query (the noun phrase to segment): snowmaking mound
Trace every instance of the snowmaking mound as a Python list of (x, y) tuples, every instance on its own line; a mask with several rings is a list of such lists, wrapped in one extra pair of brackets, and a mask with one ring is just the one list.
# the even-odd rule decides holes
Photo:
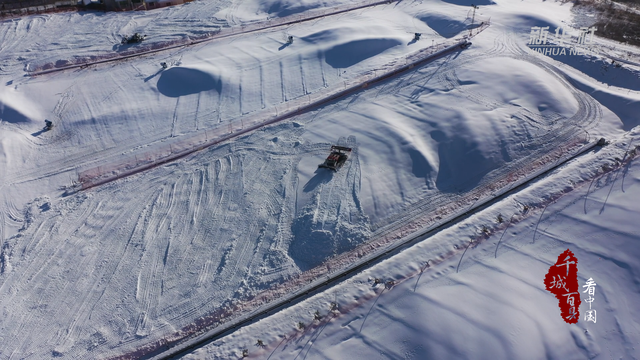
[(158, 91), (162, 94), (169, 97), (177, 97), (189, 95), (207, 91), (214, 90), (220, 93), (222, 88), (222, 83), (220, 79), (211, 74), (194, 68), (178, 67), (174, 67), (162, 72), (157, 84)]
[[(573, 94), (565, 84), (561, 83), (555, 75), (532, 63), (507, 57), (492, 57), (473, 64), (468, 64), (455, 71), (457, 77), (456, 82), (462, 86), (460, 90), (475, 100), (474, 96), (483, 93), (486, 99), (490, 98), (495, 99), (497, 104), (513, 105), (542, 113), (555, 113), (565, 117), (572, 117), (578, 110), (578, 105)], [(504, 74), (513, 74), (506, 83)]]
[(353, 149), (343, 167), (338, 172), (318, 167), (311, 177), (311, 170), (319, 162), (317, 157), (303, 157), (298, 165), (298, 176), (300, 180), (295, 201), (295, 215), (291, 227), (292, 238), (288, 251), (289, 255), (300, 269), (305, 271), (321, 264), (331, 257), (353, 249), (370, 238), (369, 221), (360, 204), (360, 180), (361, 174), (360, 163), (356, 147), (357, 143), (355, 136), (350, 136), (347, 140), (343, 138), (338, 140), (338, 144), (345, 145)]
[(357, 40), (334, 46), (325, 52), (325, 62), (334, 68), (347, 68), (367, 59), (375, 56), (393, 47), (401, 44), (400, 40), (392, 39), (365, 39), (361, 40)]

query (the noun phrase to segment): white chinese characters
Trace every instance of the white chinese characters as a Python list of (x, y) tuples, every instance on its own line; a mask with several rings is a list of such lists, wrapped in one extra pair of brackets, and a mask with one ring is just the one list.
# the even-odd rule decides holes
[(592, 303), (594, 300), (596, 282), (591, 278), (589, 278), (583, 288), (587, 289), (582, 293), (587, 293), (589, 297), (585, 301), (589, 303), (590, 309), (586, 311), (585, 317), (585, 321), (589, 322), (590, 321), (596, 323), (596, 310), (592, 310)]
[(594, 27), (581, 27), (573, 39), (571, 35), (565, 28), (561, 27), (556, 28), (552, 37), (553, 44), (549, 44), (550, 36), (549, 26), (544, 27), (531, 27), (528, 45), (536, 47), (536, 51), (546, 55), (567, 55), (566, 48), (568, 48), (570, 54), (581, 54), (588, 51), (587, 46), (593, 44), (593, 36), (598, 28)]

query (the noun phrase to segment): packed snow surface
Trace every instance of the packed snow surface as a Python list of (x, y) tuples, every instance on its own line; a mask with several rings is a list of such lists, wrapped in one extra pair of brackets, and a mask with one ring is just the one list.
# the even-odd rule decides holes
[[(180, 334), (208, 314), (242, 302), (353, 249), (385, 231), (526, 167), (567, 143), (582, 143), (596, 136), (618, 137), (638, 124), (633, 110), (639, 102), (637, 66), (627, 65), (615, 76), (597, 75), (582, 63), (601, 59), (555, 59), (541, 55), (526, 46), (531, 25), (558, 24), (569, 17), (569, 5), (535, 2), (482, 4), (473, 21), (491, 21), (492, 26), (475, 37), (470, 49), (453, 51), (435, 61), (298, 116), (146, 171), (84, 192), (65, 192), (84, 169), (104, 166), (148, 152), (167, 150), (163, 144), (226, 126), (269, 109), (283, 109), (325, 89), (340, 89), (367, 73), (379, 71), (425, 47), (465, 35), (471, 22), (468, 4), (457, 1), (396, 2), (279, 28), (240, 35), (126, 60), (33, 77), (24, 72), (48, 64), (65, 64), (74, 57), (97, 58), (123, 49), (119, 37), (136, 32), (147, 34), (147, 42), (159, 44), (232, 26), (336, 6), (346, 1), (256, 1), (199, 2), (141, 13), (72, 13), (32, 16), (0, 22), (0, 312), (0, 358), (108, 358), (135, 354), (144, 346)], [(333, 143), (353, 147), (349, 158), (340, 172), (318, 169)], [(444, 357), (453, 357), (461, 351), (453, 343)], [(45, 118), (54, 122), (53, 130), (43, 131)], [(424, 34), (419, 42), (411, 40), (415, 32)], [(321, 356), (335, 357), (335, 349)]]
[[(638, 276), (640, 268), (637, 244), (640, 240), (637, 223), (640, 207), (636, 199), (640, 196), (640, 164), (637, 150), (634, 159), (614, 168), (613, 158), (622, 156), (640, 142), (640, 133), (636, 130), (634, 134), (598, 152), (591, 152), (541, 180), (458, 224), (356, 275), (333, 288), (209, 344), (184, 357), (190, 359), (235, 358), (246, 348), (250, 359), (442, 359), (546, 359), (637, 358), (640, 354), (640, 329)], [(571, 326), (562, 320), (555, 296), (545, 290), (544, 276), (566, 248), (574, 252), (578, 260), (578, 282), (582, 300), (579, 323)], [(596, 284), (591, 309), (596, 311), (596, 322), (584, 321), (589, 305), (584, 286), (590, 277)], [(491, 228), (489, 236), (478, 235), (478, 223)], [(469, 238), (476, 241), (461, 258)], [(443, 258), (436, 256), (452, 250), (454, 255)], [(505, 217), (502, 225), (496, 221), (498, 215)], [(338, 304), (337, 310), (331, 311), (331, 302)], [(304, 329), (296, 328), (299, 321), (305, 325)], [(602, 165), (607, 165), (610, 171), (602, 172)], [(523, 211), (523, 203), (533, 207)], [(255, 346), (259, 338), (265, 346)], [(395, 281), (392, 286), (385, 285), (390, 280)]]

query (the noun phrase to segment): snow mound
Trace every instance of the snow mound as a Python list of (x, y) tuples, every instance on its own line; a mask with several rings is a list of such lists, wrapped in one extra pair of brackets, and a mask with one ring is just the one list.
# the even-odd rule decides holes
[(382, 53), (391, 48), (401, 44), (400, 40), (392, 39), (387, 39), (382, 38), (378, 39), (366, 39), (347, 42), (333, 47), (325, 52), (325, 62), (334, 68), (347, 68), (367, 59)]
[(525, 35), (527, 36), (526, 41), (530, 33), (531, 27), (537, 26), (538, 27), (544, 27), (549, 26), (549, 31), (552, 32), (556, 26), (562, 26), (562, 23), (557, 23), (548, 17), (544, 16), (544, 14), (539, 14), (533, 15), (529, 14), (520, 14), (504, 19), (507, 25), (512, 28), (515, 33)]
[[(352, 249), (371, 237), (369, 220), (360, 204), (360, 163), (354, 136), (350, 136), (346, 145), (354, 149), (344, 166), (336, 173), (328, 169), (317, 169), (314, 174), (302, 187), (303, 194), (298, 191), (296, 207), (302, 208), (296, 214), (291, 226), (292, 239), (289, 248), (289, 255), (300, 269), (304, 271), (319, 265), (331, 257)], [(306, 175), (306, 168), (313, 165), (303, 159), (299, 165), (299, 172), (298, 177), (304, 179)], [(343, 137), (337, 143), (344, 145)]]
[(501, 166), (503, 162), (488, 155), (478, 148), (478, 144), (463, 137), (455, 135), (450, 138), (440, 132), (436, 131), (433, 133), (439, 133), (438, 139), (438, 150), (440, 162), (436, 185), (439, 190), (445, 192), (450, 192), (467, 191), (478, 185), (483, 177), (491, 171)]
[(194, 94), (207, 91), (214, 90), (220, 93), (222, 89), (222, 80), (213, 74), (195, 68), (179, 67), (174, 67), (162, 72), (157, 84), (158, 91), (162, 94), (169, 97), (177, 97)]
[(368, 239), (370, 235), (365, 222), (359, 219), (366, 219), (363, 214), (353, 217), (357, 220), (349, 224), (349, 215), (339, 208), (335, 214), (329, 214), (329, 221), (319, 221), (313, 209), (314, 204), (305, 209), (306, 213), (294, 220), (292, 231), (294, 236), (289, 250), (289, 254), (299, 268), (305, 271), (321, 264), (332, 256), (351, 250)]
[[(567, 117), (573, 116), (579, 108), (571, 91), (553, 75), (544, 69), (533, 64), (528, 64), (520, 60), (504, 57), (495, 57), (482, 60), (472, 65), (466, 65), (456, 72), (463, 90), (481, 94), (489, 91), (499, 102), (529, 109), (536, 109), (544, 115), (552, 112)], [(508, 84), (504, 84), (504, 72), (514, 73)]]

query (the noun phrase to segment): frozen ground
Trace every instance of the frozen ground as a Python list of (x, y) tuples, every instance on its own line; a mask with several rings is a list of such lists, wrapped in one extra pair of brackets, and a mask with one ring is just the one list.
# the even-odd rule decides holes
[[(567, 5), (534, 2), (482, 4), (477, 20), (491, 18), (492, 26), (475, 38), (470, 49), (456, 52), (391, 80), (292, 119), (160, 167), (86, 192), (63, 196), (62, 188), (77, 179), (79, 169), (100, 165), (175, 138), (185, 137), (335, 86), (417, 50), (459, 35), (468, 22), (469, 6), (448, 2), (400, 2), (291, 26), (114, 63), (32, 78), (23, 76), (27, 64), (59, 61), (79, 53), (92, 55), (114, 50), (121, 34), (137, 31), (151, 34), (150, 39), (195, 34), (208, 26), (231, 25), (333, 5), (339, 2), (256, 1), (247, 3), (201, 2), (139, 14), (60, 14), (17, 19), (1, 22), (0, 154), (1, 246), (0, 261), (0, 356), (8, 358), (106, 358), (140, 354), (140, 349), (167, 337), (177, 337), (205, 316), (248, 299), (380, 234), (528, 165), (561, 145), (597, 136), (618, 137), (638, 124), (632, 109), (640, 97), (635, 85), (639, 69), (626, 63), (619, 76), (598, 75), (577, 64), (587, 60), (558, 61), (536, 54), (525, 46), (531, 26), (559, 22), (571, 16)], [(315, 170), (334, 142), (353, 146), (352, 157), (338, 174)], [(41, 132), (44, 118), (55, 121), (54, 131)], [(411, 42), (414, 31), (424, 33), (420, 42)], [(297, 38), (289, 47), (284, 42), (288, 33)], [(214, 356), (227, 357), (234, 349), (228, 348)], [(172, 66), (162, 72), (159, 63), (165, 61)]]

